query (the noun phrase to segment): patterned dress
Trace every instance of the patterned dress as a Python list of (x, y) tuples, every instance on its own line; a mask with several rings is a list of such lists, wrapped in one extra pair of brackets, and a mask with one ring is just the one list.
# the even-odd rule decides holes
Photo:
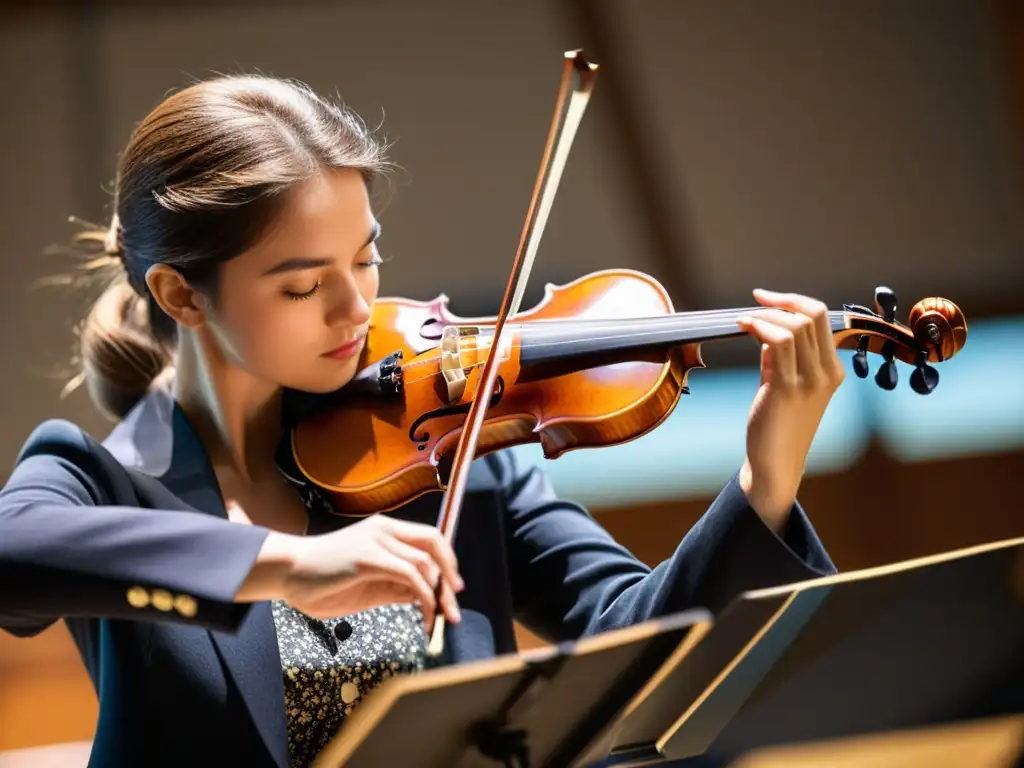
[(426, 638), (422, 615), (416, 606), (405, 604), (384, 606), (345, 617), (323, 621), (311, 618), (281, 601), (273, 601), (272, 606), (283, 670), (291, 768), (306, 767), (336, 733), (346, 717), (372, 690), (393, 675), (418, 671), (423, 668), (426, 649)]
[[(305, 768), (335, 735), (347, 716), (376, 687), (393, 675), (417, 672), (425, 668), (427, 639), (423, 616), (418, 606), (411, 604), (395, 604), (328, 620), (314, 619), (281, 601), (272, 601), (272, 608), (282, 666), (291, 768)], [(305, 478), (295, 465), (287, 439), (281, 439), (276, 456), (278, 470), (300, 496), (310, 516), (310, 534), (321, 532), (317, 523), (335, 515), (330, 499)], [(285, 424), (297, 416), (293, 408), (299, 400), (293, 395), (290, 402), (286, 399)]]

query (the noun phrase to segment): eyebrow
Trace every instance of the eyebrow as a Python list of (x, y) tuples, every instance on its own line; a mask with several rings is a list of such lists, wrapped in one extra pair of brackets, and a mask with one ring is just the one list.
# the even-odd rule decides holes
[[(295, 257), (287, 259), (264, 272), (263, 276), (277, 275), (283, 273), (325, 267), (332, 263), (332, 259), (321, 258)], [(381, 234), (381, 225), (374, 220), (368, 238), (359, 250), (362, 250), (375, 242)]]

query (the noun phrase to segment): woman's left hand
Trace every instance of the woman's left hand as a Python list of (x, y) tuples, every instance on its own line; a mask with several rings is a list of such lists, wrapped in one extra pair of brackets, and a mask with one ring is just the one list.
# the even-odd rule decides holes
[(756, 311), (738, 321), (739, 325), (761, 343), (761, 382), (748, 419), (745, 462), (739, 477), (740, 484), (752, 507), (773, 530), (780, 533), (787, 521), (803, 476), (807, 457), (821, 419), (832, 397), (844, 379), (845, 374), (834, 343), (826, 305), (802, 295), (756, 290), (753, 297), (767, 309)]

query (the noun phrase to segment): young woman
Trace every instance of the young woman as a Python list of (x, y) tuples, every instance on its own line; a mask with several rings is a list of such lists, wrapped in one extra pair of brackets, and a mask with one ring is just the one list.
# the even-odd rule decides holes
[[(756, 292), (763, 308), (740, 324), (762, 344), (762, 382), (749, 417), (745, 463), (671, 557), (651, 570), (618, 544), (577, 504), (556, 498), (542, 473), (501, 452), (475, 461), (454, 552), (435, 530), (440, 494), (428, 495), (393, 512), (357, 520), (329, 514), (315, 490), (300, 483), (281, 444), (297, 397), (336, 391), (354, 377), (379, 283), (378, 234), (368, 189), (386, 167), (382, 148), (357, 118), (293, 82), (257, 77), (224, 77), (200, 83), (167, 98), (135, 130), (120, 162), (112, 224), (102, 239), (121, 276), (94, 305), (82, 336), (85, 375), (92, 398), (119, 423), (101, 444), (67, 421), (49, 420), (31, 434), (0, 497), (0, 627), (28, 637), (63, 619), (71, 629), (101, 699), (91, 764), (106, 766), (307, 766), (353, 708), (384, 678), (422, 667), (426, 629), (439, 609), (448, 618), (445, 664), (515, 651), (514, 618), (550, 640), (574, 638), (700, 605), (717, 611), (740, 591), (829, 574), (834, 568), (795, 498), (812, 438), (843, 373), (820, 302), (797, 295)], [(441, 605), (433, 601), (438, 579), (443, 585)]]

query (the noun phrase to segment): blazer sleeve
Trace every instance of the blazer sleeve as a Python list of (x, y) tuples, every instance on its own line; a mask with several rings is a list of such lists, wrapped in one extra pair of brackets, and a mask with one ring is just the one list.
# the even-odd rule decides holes
[(248, 574), (268, 532), (266, 528), (237, 524), (199, 512), (151, 509), (115, 504), (109, 497), (109, 470), (89, 445), (82, 431), (67, 422), (56, 420), (39, 426), (22, 450), (9, 481), (0, 493), (0, 626), (12, 634), (26, 636), (37, 634), (58, 619), (71, 617), (169, 621), (234, 632), (248, 613), (249, 605), (233, 603), (233, 597)]
[(651, 569), (613, 539), (581, 505), (558, 498), (541, 469), (522, 467), (512, 452), (495, 453), (493, 463), (505, 505), (510, 572), (516, 617), (538, 635), (553, 641), (567, 640), (698, 607), (718, 613), (734, 598), (748, 590), (780, 585), (831, 574), (837, 571), (799, 503), (794, 505), (784, 535), (778, 537), (750, 506), (735, 474), (697, 523), (678, 544), (672, 556)]

